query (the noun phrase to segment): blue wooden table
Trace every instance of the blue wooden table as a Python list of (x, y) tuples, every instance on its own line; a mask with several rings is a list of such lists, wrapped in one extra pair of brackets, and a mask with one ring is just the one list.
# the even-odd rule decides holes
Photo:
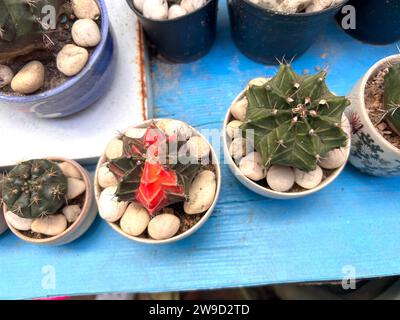
[[(222, 192), (215, 212), (202, 229), (191, 237), (178, 243), (164, 246), (151, 246), (134, 243), (113, 232), (109, 226), (98, 218), (87, 234), (72, 244), (61, 247), (39, 247), (23, 243), (9, 232), (0, 238), (0, 298), (28, 298), (53, 295), (126, 291), (143, 292), (201, 289), (313, 281), (340, 280), (348, 270), (354, 271), (357, 278), (377, 277), (400, 274), (400, 210), (399, 191), (400, 178), (384, 179), (362, 175), (349, 166), (335, 182), (320, 193), (300, 200), (280, 201), (263, 198), (245, 189), (223, 164)], [(185, 65), (170, 65), (154, 59), (152, 63), (153, 91), (156, 116), (181, 119), (199, 128), (220, 128), (225, 113), (231, 101), (251, 78), (272, 75), (275, 69), (252, 62), (243, 56), (232, 43), (225, 3), (221, 0), (218, 33), (216, 43), (209, 55), (197, 62)], [(396, 46), (375, 47), (362, 44), (351, 39), (332, 24), (326, 36), (318, 40), (308, 53), (293, 64), (298, 72), (308, 68), (311, 72), (329, 65), (328, 83), (337, 94), (346, 94), (357, 80), (378, 59), (397, 52)]]

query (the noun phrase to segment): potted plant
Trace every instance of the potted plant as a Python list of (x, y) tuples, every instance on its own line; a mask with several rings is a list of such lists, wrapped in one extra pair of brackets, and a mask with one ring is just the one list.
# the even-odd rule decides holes
[(41, 117), (53, 118), (67, 116), (85, 109), (99, 99), (111, 82), (114, 68), (112, 62), (113, 50), (113, 40), (111, 35), (107, 12), (104, 0), (37, 0), (33, 1), (19, 0), (0, 0), (0, 10), (2, 14), (0, 20), (0, 104), (16, 108), (24, 112), (29, 112)]
[(349, 97), (351, 101), (351, 107), (346, 111), (353, 127), (353, 132), (350, 162), (363, 172), (378, 176), (396, 176), (400, 175), (400, 132), (399, 117), (400, 97), (400, 55), (394, 55), (384, 58), (373, 65), (359, 81), (352, 90)]
[[(347, 3), (354, 8), (354, 16), (349, 16), (349, 11), (338, 13), (337, 18), (338, 21), (344, 31), (356, 39), (369, 43), (382, 45), (392, 43), (398, 41), (400, 38), (400, 24), (398, 20), (400, 13), (400, 2), (393, 0), (382, 1), (370, 0), (351, 0)], [(354, 19), (355, 24), (353, 28), (343, 28), (342, 22), (352, 22), (347, 19)]]
[(44, 159), (38, 159), (21, 162), (5, 175), (2, 185), (3, 212), (8, 226), (13, 233), (22, 240), (36, 244), (59, 245), (66, 244), (80, 237), (91, 225), (97, 214), (97, 209), (94, 202), (91, 182), (88, 174), (79, 164), (72, 160), (56, 157), (51, 157)]
[(3, 212), (3, 203), (1, 198), (2, 190), (2, 185), (3, 177), (1, 173), (0, 176), (0, 234), (2, 234), (8, 229), (7, 224), (4, 217)]
[(217, 156), (209, 143), (198, 131), (181, 121), (169, 119), (157, 119), (146, 121), (139, 125), (131, 127), (109, 142), (104, 153), (100, 159), (96, 170), (95, 185), (95, 190), (100, 216), (107, 221), (112, 228), (124, 236), (135, 241), (152, 244), (170, 243), (184, 238), (192, 234), (204, 224), (211, 214), (216, 204), (220, 189), (221, 175)]
[(325, 83), (326, 72), (322, 71), (314, 75), (303, 76), (294, 72), (290, 65), (281, 64), (277, 73), (272, 79), (257, 79), (250, 82), (248, 86), (233, 102), (226, 115), (223, 128), (223, 143), (225, 158), (232, 172), (248, 188), (264, 196), (280, 199), (289, 199), (305, 196), (320, 190), (328, 185), (341, 173), (348, 159), (350, 146), (350, 125), (343, 112), (350, 102), (344, 97), (337, 96), (330, 92)]
[(319, 0), (289, 0), (279, 1), (271, 0), (267, 1), (259, 0), (228, 0), (228, 5), (232, 36), (235, 43), (242, 53), (251, 59), (266, 64), (276, 64), (278, 59), (286, 58), (288, 59), (297, 58), (307, 50), (319, 35), (323, 33), (325, 28), (333, 19), (335, 15), (346, 0), (321, 1)]
[(215, 41), (218, 0), (127, 0), (127, 2), (138, 18), (149, 40), (156, 47), (157, 51), (161, 56), (170, 61), (180, 63), (190, 62), (198, 59), (208, 53)]

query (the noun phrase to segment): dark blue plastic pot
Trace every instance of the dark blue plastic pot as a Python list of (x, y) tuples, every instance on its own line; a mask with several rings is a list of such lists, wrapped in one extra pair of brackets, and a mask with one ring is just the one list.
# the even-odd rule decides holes
[[(343, 30), (353, 37), (361, 41), (369, 43), (382, 45), (392, 43), (400, 40), (400, 0), (351, 0), (348, 4), (353, 6), (355, 9), (356, 17), (356, 29)], [(337, 18), (340, 25), (343, 18), (345, 17), (346, 13), (338, 13)]]
[(230, 19), (232, 37), (239, 50), (252, 60), (266, 64), (278, 64), (277, 59), (281, 60), (284, 58), (288, 60), (300, 57), (324, 31), (326, 26), (330, 23), (334, 23), (334, 17), (343, 4), (314, 13), (305, 13), (287, 14), (275, 12), (261, 7), (246, 0), (227, 0)]
[(0, 94), (0, 107), (6, 106), (14, 108), (24, 112), (31, 113), (44, 118), (56, 118), (68, 116), (87, 108), (100, 98), (106, 91), (112, 81), (115, 67), (113, 60), (114, 47), (111, 27), (109, 23), (109, 18), (104, 0), (98, 0), (101, 10), (101, 33), (102, 37), (101, 41), (95, 49), (84, 69), (77, 75), (69, 79), (58, 87), (45, 92), (31, 95), (21, 96), (8, 96)]
[(134, 6), (132, 0), (126, 0), (128, 4), (138, 18), (144, 30), (147, 37), (156, 48), (158, 53), (167, 60), (178, 63), (184, 63), (194, 61), (207, 54), (210, 50), (214, 42), (216, 34), (216, 27), (218, 0), (211, 0), (201, 8), (189, 14), (170, 20), (155, 20), (144, 17)]

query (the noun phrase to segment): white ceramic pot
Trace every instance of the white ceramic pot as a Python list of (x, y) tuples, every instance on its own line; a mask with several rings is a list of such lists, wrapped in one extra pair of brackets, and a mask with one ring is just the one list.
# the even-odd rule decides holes
[[(226, 129), (229, 122), (233, 120), (229, 107), (224, 120), (222, 137), (225, 161), (234, 175), (244, 186), (260, 195), (271, 198), (278, 199), (293, 199), (303, 197), (317, 192), (324, 188), (334, 181), (338, 177), (345, 167), (346, 163), (340, 167), (336, 169), (314, 189), (297, 192), (279, 192), (262, 186), (243, 175), (238, 166), (232, 158), (229, 152), (229, 145), (231, 140), (228, 135)], [(244, 89), (234, 100), (231, 105), (232, 105), (241, 99), (246, 94)], [(346, 157), (349, 157), (351, 142), (349, 138), (346, 148)], [(344, 114), (342, 122), (348, 122)]]
[(345, 111), (353, 127), (351, 154), (349, 160), (353, 166), (357, 168), (362, 172), (377, 176), (400, 176), (400, 149), (395, 147), (381, 135), (375, 127), (370, 119), (366, 109), (364, 95), (365, 97), (365, 88), (367, 83), (370, 78), (375, 76), (381, 69), (394, 63), (400, 63), (400, 54), (384, 58), (372, 66), (368, 71), (358, 82), (351, 91), (349, 98), (351, 101), (351, 106)]
[[(214, 199), (210, 208), (206, 211), (202, 217), (193, 227), (186, 231), (180, 234), (167, 239), (161, 240), (156, 240), (148, 238), (144, 238), (130, 235), (124, 232), (120, 227), (118, 223), (111, 222), (107, 222), (115, 231), (119, 233), (123, 236), (131, 240), (142, 243), (151, 244), (165, 244), (175, 242), (183, 239), (191, 235), (203, 226), (203, 225), (208, 219), (211, 215), (216, 205), (219, 195), (221, 187), (221, 174), (219, 161), (215, 151), (212, 146), (204, 136), (199, 133), (200, 132), (188, 125), (192, 130), (194, 136), (199, 136), (203, 138), (207, 143), (210, 146), (212, 162), (215, 166), (217, 185)], [(99, 202), (100, 192), (101, 194), (102, 189), (98, 182), (98, 173), (101, 166), (106, 162), (107, 162), (107, 158), (104, 153), (99, 160), (96, 170), (95, 181), (95, 197), (97, 202)], [(124, 133), (133, 128), (147, 128), (153, 121), (157, 123), (158, 121), (163, 120), (170, 120), (168, 119), (153, 119), (144, 121), (140, 124), (132, 126), (121, 132)]]

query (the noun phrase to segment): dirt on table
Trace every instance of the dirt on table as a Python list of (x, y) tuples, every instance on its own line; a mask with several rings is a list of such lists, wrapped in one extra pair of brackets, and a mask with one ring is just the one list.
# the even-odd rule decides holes
[(385, 119), (386, 112), (387, 112), (384, 106), (384, 79), (385, 75), (389, 72), (389, 68), (382, 68), (374, 77), (370, 78), (366, 85), (365, 92), (365, 105), (370, 119), (375, 127), (385, 139), (391, 143), (395, 148), (400, 148), (400, 136), (393, 132)]

